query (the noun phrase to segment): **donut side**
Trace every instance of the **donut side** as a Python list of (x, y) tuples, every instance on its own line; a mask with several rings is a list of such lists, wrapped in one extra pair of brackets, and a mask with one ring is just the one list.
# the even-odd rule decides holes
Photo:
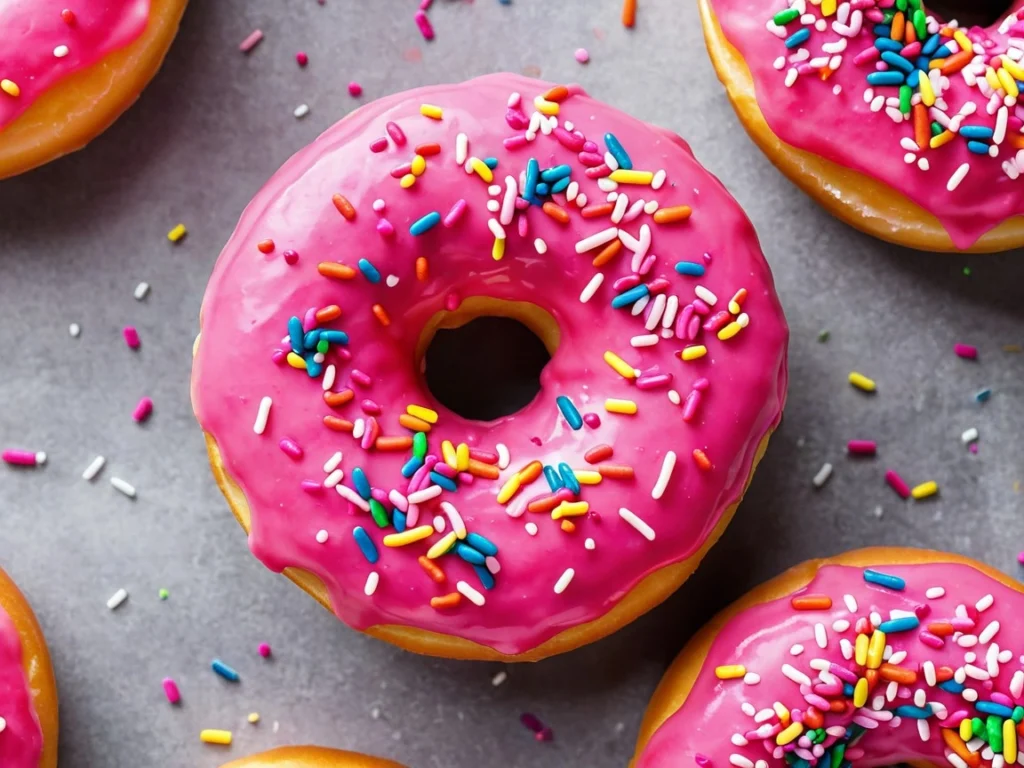
[(18, 175), (81, 148), (104, 131), (135, 101), (158, 70), (176, 34), (187, 0), (151, 0), (149, 20), (143, 33), (129, 45), (106, 56), (94, 64), (67, 77), (45, 92), (20, 116), (0, 130), (0, 179)]
[(389, 760), (346, 751), (313, 746), (288, 746), (253, 755), (227, 763), (221, 768), (404, 768), (399, 764)]
[(1003, 222), (983, 235), (968, 249), (957, 248), (937, 218), (903, 195), (880, 181), (782, 141), (770, 128), (759, 106), (750, 69), (738, 50), (728, 41), (708, 0), (698, 0), (706, 46), (714, 67), (745, 130), (775, 166), (795, 184), (836, 218), (865, 233), (884, 241), (921, 250), (980, 253), (999, 252), (1019, 247), (1024, 243), (1024, 217), (1018, 216)]

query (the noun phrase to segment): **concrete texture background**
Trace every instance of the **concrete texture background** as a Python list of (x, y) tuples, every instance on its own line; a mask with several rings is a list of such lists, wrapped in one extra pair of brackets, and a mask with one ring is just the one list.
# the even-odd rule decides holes
[[(338, 0), (194, 0), (164, 68), (136, 106), (86, 150), (0, 186), (0, 444), (48, 451), (48, 466), (24, 472), (0, 467), (0, 562), (29, 594), (48, 636), (61, 689), (61, 766), (208, 766), (277, 744), (311, 742), (379, 753), (417, 768), (485, 766), (624, 766), (647, 700), (666, 664), (707, 617), (754, 584), (806, 558), (877, 543), (929, 546), (969, 553), (1015, 575), (1021, 544), (1024, 357), (1002, 349), (1024, 341), (1024, 260), (1019, 253), (970, 258), (910, 252), (867, 239), (821, 212), (774, 170), (743, 133), (705, 56), (694, 3), (642, 0), (636, 30), (622, 29), (617, 0), (435, 2), (431, 15), (438, 39), (425, 44), (412, 21), (415, 2)], [(785, 419), (732, 527), (693, 579), (667, 603), (620, 634), (563, 658), (509, 669), (503, 686), (490, 684), (499, 666), (417, 658), (353, 633), (253, 557), (211, 478), (187, 394), (190, 356), (201, 296), (211, 266), (247, 201), (282, 161), (359, 103), (400, 89), (498, 70), (580, 81), (598, 97), (679, 132), (744, 205), (759, 231), (792, 326), (790, 397)], [(942, 495), (923, 503), (901, 503), (881, 480), (890, 465), (912, 482), (937, 479)], [(850, 461), (843, 446), (854, 436), (879, 440), (878, 460)], [(517, 720), (529, 710), (554, 729), (555, 741), (539, 744)], [(235, 730), (231, 749), (201, 745), (197, 733), (206, 726)], [(854, 367), (878, 379), (879, 394), (867, 398), (844, 381)], [(142, 394), (156, 402), (153, 419), (139, 428), (129, 415)], [(226, 683), (208, 670), (214, 656), (236, 666), (241, 683)], [(167, 674), (178, 679), (185, 703), (170, 708), (159, 685)], [(79, 474), (98, 452), (109, 458), (103, 474), (90, 485)], [(256, 26), (267, 38), (250, 56), (240, 54), (236, 45)], [(134, 503), (111, 489), (110, 476), (125, 477), (140, 490)], [(967, 453), (958, 435), (972, 425), (982, 432), (978, 455)], [(816, 491), (810, 480), (826, 459), (836, 465), (832, 482)], [(144, 346), (133, 354), (119, 337), (126, 324), (138, 326)], [(953, 356), (956, 340), (979, 345), (977, 363)], [(175, 248), (164, 235), (178, 221), (188, 224), (189, 237)], [(132, 594), (127, 604), (111, 613), (104, 601), (121, 586)], [(143, 279), (153, 286), (145, 302), (134, 301), (132, 289)], [(972, 394), (992, 386), (992, 401), (979, 407)], [(263, 640), (275, 648), (271, 662), (255, 654)], [(363, 99), (347, 95), (350, 79), (363, 83)], [(583, 67), (572, 56), (582, 45), (593, 59)], [(294, 63), (298, 49), (311, 56), (305, 71)], [(312, 109), (303, 121), (291, 115), (301, 102)], [(71, 322), (82, 324), (79, 340), (67, 334)], [(253, 710), (263, 717), (256, 727), (245, 722)]]

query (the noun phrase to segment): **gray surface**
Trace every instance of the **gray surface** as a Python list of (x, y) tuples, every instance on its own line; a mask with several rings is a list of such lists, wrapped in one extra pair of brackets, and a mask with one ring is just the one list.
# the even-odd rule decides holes
[[(1002, 345), (1023, 342), (1021, 254), (968, 258), (913, 253), (874, 242), (826, 216), (775, 172), (742, 132), (706, 60), (692, 2), (643, 0), (633, 33), (619, 26), (619, 0), (435, 2), (436, 42), (425, 47), (410, 19), (414, 2), (195, 0), (164, 69), (136, 107), (87, 150), (19, 179), (0, 183), (0, 444), (46, 449), (52, 458), (41, 471), (0, 471), (0, 561), (29, 593), (49, 638), (61, 692), (61, 766), (207, 766), (280, 743), (315, 742), (386, 754), (413, 766), (624, 766), (645, 705), (665, 665), (705, 618), (750, 586), (805, 558), (870, 544), (894, 543), (953, 548), (1016, 574), (1015, 553), (1022, 543), (1021, 450), (1024, 357), (1001, 352)], [(371, 98), (404, 88), (500, 69), (580, 81), (599, 97), (680, 132), (745, 205), (764, 241), (793, 330), (789, 408), (739, 516), (695, 577), (668, 603), (614, 637), (563, 658), (513, 668), (499, 689), (489, 683), (498, 666), (416, 658), (354, 633), (254, 559), (211, 478), (188, 398), (190, 351), (201, 294), (213, 262), (247, 200), (284, 159), (355, 105), (344, 85), (357, 78)], [(914, 482), (934, 477), (942, 485), (942, 497), (922, 504), (901, 504), (880, 479), (889, 464)], [(883, 456), (874, 462), (845, 459), (844, 442), (854, 436), (878, 439)], [(538, 745), (516, 720), (527, 709), (554, 727), (556, 742)], [(234, 728), (237, 743), (228, 751), (198, 743), (200, 727)], [(878, 378), (880, 393), (867, 398), (844, 383), (852, 367)], [(207, 669), (215, 655), (238, 667), (243, 682), (227, 685)], [(151, 423), (139, 428), (129, 414), (143, 393), (157, 402)], [(179, 680), (185, 706), (168, 707), (159, 686), (165, 674)], [(84, 483), (79, 474), (97, 452), (110, 460), (98, 482)], [(980, 453), (972, 457), (959, 443), (960, 432), (973, 424), (982, 431)], [(268, 37), (248, 59), (235, 46), (257, 25)], [(809, 482), (825, 459), (837, 465), (832, 483), (816, 493)], [(954, 358), (950, 346), (961, 339), (981, 346), (977, 364)], [(139, 499), (131, 503), (108, 485), (114, 473), (138, 485)], [(120, 329), (137, 324), (144, 346), (134, 354), (121, 342)], [(163, 237), (179, 219), (189, 226), (188, 240), (173, 248)], [(104, 600), (122, 585), (132, 593), (127, 605), (110, 614)], [(995, 388), (991, 402), (979, 408), (971, 396), (981, 385)], [(571, 55), (578, 45), (589, 47), (593, 62), (583, 69)], [(261, 640), (273, 644), (275, 660), (265, 663), (254, 651)], [(154, 286), (145, 303), (131, 297), (140, 279)], [(309, 70), (299, 71), (292, 57), (299, 48), (311, 54)], [(303, 122), (290, 115), (301, 101), (313, 109)], [(81, 339), (68, 337), (69, 322), (82, 323)], [(834, 332), (828, 345), (815, 341), (823, 326)], [(264, 717), (256, 728), (244, 722), (250, 710)], [(169, 602), (156, 600), (159, 587), (171, 589)]]

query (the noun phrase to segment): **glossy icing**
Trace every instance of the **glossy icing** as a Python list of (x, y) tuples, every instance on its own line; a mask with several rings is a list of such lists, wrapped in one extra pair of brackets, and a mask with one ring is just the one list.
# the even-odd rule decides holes
[[(524, 652), (563, 630), (600, 617), (647, 574), (695, 553), (746, 485), (759, 442), (778, 424), (785, 395), (787, 327), (752, 226), (721, 184), (698, 164), (682, 139), (600, 104), (573, 85), (558, 117), (598, 140), (611, 131), (630, 152), (635, 169), (666, 170), (668, 182), (660, 190), (623, 184), (622, 193), (694, 208), (689, 221), (657, 225), (646, 213), (621, 227), (636, 237), (643, 222), (652, 228), (651, 252), (661, 254), (642, 279), (666, 278), (669, 293), (680, 296), (679, 319), (699, 283), (720, 297), (710, 313), (721, 312), (737, 290), (746, 287), (749, 325), (728, 342), (695, 328), (708, 356), (684, 363), (677, 354), (690, 341), (664, 337), (655, 346), (631, 349), (630, 337), (646, 333), (643, 316), (611, 307), (613, 281), (631, 275), (632, 254), (626, 248), (604, 268), (608, 278), (586, 305), (579, 297), (597, 271), (590, 263), (600, 249), (578, 255), (573, 244), (609, 227), (609, 217), (585, 219), (564, 195), (555, 195), (571, 216), (564, 226), (533, 205), (508, 226), (504, 257), (492, 259), (488, 184), (455, 164), (457, 134), (469, 134), (469, 156), (496, 158), (500, 201), (507, 173), (517, 179), (532, 155), (545, 168), (567, 163), (593, 203), (605, 202), (596, 182), (584, 175), (576, 153), (542, 131), (528, 147), (505, 149), (503, 139), (524, 133), (506, 124), (507, 100), (516, 91), (527, 105), (551, 86), (514, 75), (492, 75), (462, 84), (430, 87), (382, 99), (350, 115), (288, 161), (250, 203), (217, 263), (203, 303), (201, 335), (193, 375), (193, 402), (200, 424), (219, 444), (227, 473), (241, 485), (251, 510), (250, 548), (272, 570), (298, 565), (324, 581), (337, 615), (359, 630), (382, 624), (408, 625), (472, 640), (507, 654)], [(446, 584), (435, 584), (416, 561), (441, 535), (408, 547), (386, 548), (370, 516), (321, 486), (326, 460), (342, 450), (343, 487), (352, 488), (357, 466), (382, 493), (409, 491), (400, 472), (410, 452), (365, 452), (351, 435), (325, 429), (323, 416), (369, 419), (359, 404), (371, 398), (383, 411), (375, 417), (384, 435), (409, 435), (397, 422), (409, 403), (438, 409), (441, 420), (428, 435), (433, 456), (443, 439), (495, 454), (501, 442), (512, 458), (497, 480), (478, 477), (441, 497), (456, 507), (468, 528), (498, 546), (496, 586), (486, 591), (468, 563), (451, 554), (435, 560), (447, 574)], [(532, 302), (549, 312), (560, 328), (561, 344), (541, 376), (541, 392), (532, 403), (513, 415), (486, 423), (465, 420), (435, 403), (417, 373), (416, 348), (423, 328), (435, 313), (473, 297)], [(543, 477), (525, 485), (506, 507), (496, 501), (500, 489), (532, 461), (593, 471), (583, 454), (601, 443), (615, 447), (608, 463), (633, 466), (635, 478), (582, 486), (581, 496), (597, 514), (572, 518), (577, 532), (568, 534), (549, 515), (524, 511), (529, 500), (550, 492)], [(354, 390), (355, 399), (334, 411), (323, 402), (321, 380), (271, 360), (293, 315), (336, 303), (343, 315), (328, 327), (347, 332), (349, 363), (333, 348), (324, 363), (338, 366), (333, 391)], [(353, 266), (361, 257), (371, 261), (382, 281), (328, 279), (318, 273), (318, 262), (339, 260)], [(412, 159), (415, 145), (440, 145), (411, 190), (403, 189), (390, 170)], [(444, 216), (460, 198), (468, 204), (462, 219), (414, 238), (409, 227), (432, 209)], [(483, 607), (464, 599), (456, 608), (432, 609), (430, 598), (452, 593), (462, 580), (486, 596)], [(564, 394), (585, 414), (599, 415), (600, 427), (572, 430), (555, 403)], [(695, 381), (706, 377), (710, 382), (690, 423), (668, 396), (670, 388), (686, 399)], [(605, 350), (615, 351), (653, 382), (644, 390), (603, 362)], [(683, 277), (672, 268), (678, 259), (700, 259), (705, 252), (712, 258), (703, 278)], [(372, 566), (360, 553), (351, 533), (358, 525), (374, 539), (381, 558)], [(399, 125), (408, 143), (371, 153), (389, 121)], [(680, 458), (660, 501), (651, 495), (669, 450)], [(633, 398), (640, 409), (634, 417), (604, 412), (605, 398)], [(618, 516), (626, 507), (656, 530), (651, 542)], [(254, 435), (254, 420), (264, 396), (273, 400), (265, 434)], [(436, 499), (421, 506), (418, 526), (444, 515)], [(349, 222), (332, 202), (342, 192), (357, 212)], [(705, 473), (690, 458), (695, 447), (703, 450), (714, 465)], [(419, 256), (429, 259), (429, 279), (418, 280), (413, 266)], [(376, 302), (388, 311), (391, 325), (384, 327), (369, 309)], [(422, 102), (443, 108), (443, 120), (419, 114)], [(286, 437), (301, 449), (301, 458), (289, 458), (279, 444)], [(561, 595), (554, 588), (568, 567), (575, 572)], [(371, 570), (380, 578), (373, 596), (363, 593)], [(370, 375), (370, 387), (351, 382), (356, 370)], [(382, 217), (396, 230), (386, 237), (377, 232)], [(674, 377), (669, 385), (657, 382), (655, 367)], [(379, 198), (387, 203), (380, 215), (371, 206)]]
[[(864, 568), (833, 565), (822, 566), (808, 586), (782, 599), (750, 607), (728, 621), (715, 638), (687, 700), (655, 733), (636, 763), (636, 768), (755, 766), (773, 768), (790, 764), (751, 732), (759, 728), (778, 732), (778, 719), (760, 713), (778, 701), (798, 719), (797, 710), (810, 710), (803, 694), (812, 692), (793, 678), (803, 675), (814, 679), (814, 691), (832, 699), (845, 699), (826, 690), (812, 660), (827, 660), (841, 666), (854, 681), (869, 674), (856, 660), (857, 621), (871, 621), (864, 634), (903, 611), (921, 623), (917, 628), (884, 633), (886, 662), (879, 668), (877, 684), (869, 691), (866, 708), (824, 714), (824, 728), (836, 728), (840, 738), (848, 725), (874, 721), (876, 725), (847, 748), (842, 765), (869, 768), (913, 761), (934, 765), (958, 765), (943, 733), (957, 733), (960, 720), (978, 716), (973, 690), (979, 703), (994, 700), (1013, 709), (1024, 703), (1022, 595), (967, 564), (937, 562), (933, 564), (883, 566), (873, 569), (905, 580), (905, 590), (899, 591), (866, 582)], [(980, 740), (957, 745), (977, 754), (967, 763), (977, 768), (1000, 764)], [(809, 595), (831, 597), (830, 609), (795, 610), (790, 598)], [(760, 680), (718, 679), (718, 667), (739, 664)], [(953, 619), (959, 628), (940, 637), (933, 632), (928, 645), (921, 634)], [(897, 667), (914, 678), (895, 683), (890, 668)], [(822, 650), (815, 635), (820, 623), (826, 645)], [(953, 672), (953, 680), (942, 684), (943, 666)], [(935, 672), (937, 687), (929, 681), (929, 662)], [(821, 765), (832, 765), (821, 755), (810, 755)], [(1013, 719), (1018, 723), (1024, 715), (1022, 707)], [(782, 667), (787, 664), (795, 670), (787, 676)], [(1013, 729), (1015, 741), (1024, 728)], [(953, 692), (964, 681), (963, 692)], [(773, 749), (778, 736), (770, 735)]]
[(23, 664), (21, 639), (17, 630), (7, 613), (0, 607), (0, 717), (6, 723), (0, 731), (0, 764), (6, 768), (38, 768), (42, 753), (42, 733), (34, 708), (32, 694)]
[[(15, 97), (0, 90), (0, 129), (17, 118), (41, 95), (64, 78), (96, 63), (108, 54), (129, 44), (142, 34), (149, 18), (150, 0), (0, 0), (0, 26), (7, 44), (0, 60), (0, 80), (12, 81), (21, 92)], [(70, 24), (61, 13), (66, 9), (74, 13)]]
[[(708, 0), (727, 40), (741, 53), (751, 73), (760, 109), (772, 131), (785, 142), (881, 181), (935, 215), (957, 247), (966, 248), (1002, 221), (1024, 213), (1024, 180), (1017, 179), (1024, 167), (1023, 110), (1003, 86), (997, 93), (986, 80), (986, 69), (1001, 69), (1002, 53), (1019, 60), (1024, 52), (1024, 26), (1016, 17), (1024, 2), (1016, 0), (1001, 21), (989, 28), (974, 27), (966, 32), (976, 55), (963, 70), (929, 81), (937, 99), (923, 124), (938, 120), (945, 124), (964, 109), (976, 111), (959, 119), (962, 124), (996, 130), (1005, 119), (1005, 138), (980, 142), (998, 150), (994, 157), (972, 153), (963, 137), (932, 149), (929, 129), (924, 128), (924, 150), (915, 143), (914, 108), (906, 115), (900, 111), (898, 86), (868, 85), (867, 75), (897, 69), (876, 58), (875, 29), (894, 8), (894, 0), (844, 0), (838, 3), (770, 0)], [(773, 30), (773, 15), (793, 6), (805, 16)], [(810, 30), (810, 38), (787, 49), (786, 40)], [(969, 170), (952, 192), (947, 188), (965, 163)], [(928, 36), (940, 32), (940, 22), (928, 14)], [(943, 35), (940, 42), (955, 54), (957, 41)], [(904, 47), (905, 61), (916, 62), (920, 52)], [(913, 103), (922, 101), (922, 93), (915, 85)], [(932, 66), (926, 56), (920, 66)]]

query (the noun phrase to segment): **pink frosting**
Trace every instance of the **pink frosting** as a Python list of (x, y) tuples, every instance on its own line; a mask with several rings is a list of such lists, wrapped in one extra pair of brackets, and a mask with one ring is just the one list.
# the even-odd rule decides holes
[[(142, 34), (149, 18), (150, 0), (0, 0), (0, 29), (4, 30), (5, 49), (0, 60), (0, 80), (11, 80), (21, 91), (15, 98), (0, 90), (0, 128), (10, 123), (31, 106), (36, 99), (63, 79), (94, 64), (110, 53), (128, 45)], [(66, 8), (75, 15), (69, 24), (61, 14)], [(67, 48), (67, 54), (58, 55), (62, 46)]]
[[(550, 85), (512, 75), (492, 75), (462, 84), (425, 88), (380, 100), (350, 115), (288, 161), (250, 203), (216, 265), (203, 305), (202, 334), (193, 376), (193, 401), (200, 423), (219, 443), (227, 470), (243, 489), (252, 512), (251, 549), (271, 570), (297, 565), (324, 580), (337, 615), (358, 629), (384, 624), (408, 625), (466, 638), (508, 654), (526, 651), (563, 630), (602, 616), (645, 575), (695, 553), (748, 482), (758, 444), (779, 421), (786, 390), (786, 324), (753, 229), (725, 188), (698, 164), (683, 140), (593, 100), (574, 85), (557, 118), (562, 140), (540, 132), (529, 146), (506, 150), (503, 139), (524, 133), (506, 124), (506, 104), (514, 91), (530, 106)], [(324, 428), (324, 415), (368, 419), (359, 406), (369, 398), (383, 410), (374, 417), (384, 435), (409, 435), (397, 422), (409, 403), (437, 408), (441, 419), (429, 434), (430, 454), (440, 456), (441, 439), (495, 454), (503, 443), (512, 459), (497, 481), (480, 477), (419, 507), (419, 526), (446, 515), (439, 502), (452, 502), (468, 529), (498, 546), (496, 586), (486, 591), (474, 570), (453, 553), (435, 560), (448, 576), (444, 584), (432, 582), (417, 561), (441, 535), (399, 549), (382, 546), (383, 529), (333, 491), (316, 489), (325, 478), (324, 463), (342, 450), (343, 487), (352, 489), (355, 467), (362, 467), (380, 499), (409, 485), (399, 472), (411, 452), (366, 451), (351, 435)], [(487, 423), (464, 419), (436, 404), (415, 368), (415, 346), (427, 321), (436, 313), (474, 295), (534, 303), (549, 312), (560, 326), (561, 344), (542, 374), (539, 397), (516, 414)], [(532, 156), (543, 169), (567, 163), (593, 206), (606, 198), (562, 139), (578, 148), (585, 139), (564, 132), (567, 121), (603, 147), (605, 131), (616, 135), (638, 168), (667, 172), (665, 187), (621, 185), (632, 206), (639, 198), (694, 208), (690, 220), (659, 225), (647, 213), (621, 226), (630, 241), (650, 226), (652, 263), (642, 279), (630, 272), (634, 254), (626, 247), (604, 270), (608, 277), (586, 305), (579, 298), (598, 270), (590, 265), (599, 248), (580, 256), (574, 244), (612, 226), (608, 215), (585, 219), (564, 195), (554, 195), (571, 219), (564, 225), (526, 203), (507, 229), (504, 257), (495, 261), (487, 201), (504, 198), (506, 174), (517, 180)], [(549, 491), (543, 476), (525, 485), (506, 507), (495, 500), (500, 488), (529, 462), (593, 471), (583, 454), (601, 443), (615, 447), (609, 463), (633, 466), (635, 478), (581, 486), (592, 515), (572, 518), (577, 531), (567, 534), (549, 514), (525, 512), (527, 501)], [(324, 403), (321, 382), (285, 364), (275, 365), (290, 316), (336, 303), (344, 314), (328, 327), (345, 331), (351, 340), (341, 355), (333, 348), (324, 363), (338, 366), (333, 390), (354, 389), (353, 401), (333, 411)], [(617, 279), (646, 283), (679, 298), (679, 319), (692, 315), (698, 284), (717, 295), (717, 304), (693, 321), (694, 342), (684, 340), (689, 321), (675, 322), (654, 347), (631, 348), (630, 338), (646, 334), (643, 315), (610, 307)], [(722, 310), (741, 287), (749, 326), (725, 342), (699, 325)], [(469, 156), (496, 158), (497, 198), (491, 198), (486, 182), (455, 164), (458, 133), (468, 134)], [(383, 279), (333, 280), (318, 274), (318, 262), (339, 260), (353, 266), (363, 257), (373, 263)], [(439, 144), (413, 188), (404, 190), (389, 171), (412, 160), (416, 145)], [(445, 217), (460, 199), (467, 207), (459, 221), (412, 237), (409, 226), (433, 209)], [(430, 599), (454, 592), (462, 581), (486, 597), (481, 607), (464, 598), (456, 608), (432, 609)], [(598, 427), (571, 428), (555, 403), (564, 394)], [(644, 373), (641, 386), (617, 373), (601, 359), (610, 349)], [(381, 553), (373, 566), (361, 555), (351, 532), (363, 526)], [(669, 450), (679, 456), (661, 499), (651, 497)], [(605, 398), (632, 399), (639, 408), (634, 416), (604, 412)], [(254, 419), (264, 396), (273, 403), (265, 433), (254, 435)], [(683, 277), (673, 269), (679, 259), (707, 265), (704, 277)], [(625, 507), (655, 530), (653, 542), (619, 516)], [(692, 344), (706, 344), (707, 356), (684, 363), (677, 353)], [(351, 222), (331, 203), (334, 194), (343, 193), (357, 213)], [(413, 272), (418, 256), (429, 259), (429, 279), (420, 282)], [(443, 108), (441, 121), (420, 115), (423, 102)], [(699, 447), (714, 466), (703, 472), (690, 456)], [(692, 403), (688, 423), (669, 391)], [(370, 311), (377, 303), (391, 315), (387, 328)], [(363, 592), (371, 570), (380, 578), (372, 597)], [(575, 574), (560, 595), (554, 589), (569, 567)], [(388, 123), (405, 146), (382, 140)]]
[(0, 732), (0, 764), (6, 768), (38, 768), (41, 757), (43, 744), (42, 732), (34, 709), (32, 692), (24, 669), (20, 636), (9, 616), (0, 607), (0, 717), (7, 723)]
[[(791, 711), (808, 710), (807, 687), (782, 672), (785, 664), (814, 681), (815, 692), (830, 694), (821, 684), (816, 660), (826, 660), (839, 666), (854, 680), (864, 675), (864, 668), (846, 657), (841, 645), (855, 642), (858, 621), (886, 622), (898, 611), (919, 617), (919, 628), (885, 633), (890, 662), (917, 677), (912, 684), (894, 684), (883, 666), (881, 678), (869, 694), (867, 706), (879, 723), (847, 748), (846, 758), (857, 768), (871, 768), (913, 761), (948, 766), (943, 730), (958, 731), (958, 722), (966, 717), (990, 717), (977, 709), (981, 702), (995, 702), (1011, 709), (1024, 704), (1021, 637), (1024, 629), (1021, 607), (1022, 595), (968, 565), (938, 562), (925, 565), (881, 566), (876, 570), (904, 579), (906, 587), (902, 592), (867, 583), (862, 568), (830, 565), (820, 568), (811, 583), (795, 595), (823, 595), (832, 599), (830, 610), (795, 610), (788, 597), (751, 607), (727, 622), (716, 637), (686, 702), (658, 729), (635, 764), (635, 768), (676, 768), (699, 765), (714, 768), (752, 764), (780, 768), (788, 764), (780, 754), (767, 751), (764, 740), (750, 733), (760, 727), (772, 728), (779, 720), (758, 714), (778, 702)], [(863, 710), (854, 711), (851, 703), (844, 714), (825, 714), (824, 728), (843, 728), (864, 719)], [(923, 739), (918, 722), (898, 707), (915, 707), (915, 696), (932, 710)], [(718, 679), (717, 666), (740, 665), (760, 680)], [(961, 694), (938, 687), (945, 666), (967, 685)], [(933, 635), (930, 645), (920, 636), (931, 624), (956, 623), (956, 634)], [(816, 641), (816, 625), (820, 623), (827, 645), (823, 650)], [(731, 741), (736, 733), (750, 742), (740, 747)], [(936, 680), (930, 681), (925, 667), (930, 664), (936, 671)], [(981, 766), (991, 766), (992, 755), (981, 755)], [(984, 746), (971, 744), (972, 752)]]
[[(759, 106), (771, 130), (788, 145), (810, 152), (881, 181), (936, 216), (957, 248), (966, 248), (1003, 221), (1024, 213), (1024, 179), (1016, 178), (1024, 168), (1024, 154), (1019, 158), (1024, 111), (1002, 88), (1008, 117), (1006, 135), (995, 157), (973, 154), (962, 137), (935, 149), (915, 149), (913, 120), (894, 122), (884, 106), (873, 112), (871, 102), (879, 97), (898, 100), (898, 86), (869, 86), (866, 76), (876, 71), (876, 59), (867, 57), (874, 48), (873, 16), (894, 5), (891, 0), (841, 0), (839, 15), (826, 18), (823, 32), (796, 19), (777, 35), (765, 28), (775, 14), (791, 5), (779, 0), (708, 0), (727, 39), (744, 57), (752, 75)], [(1024, 34), (1015, 26), (1016, 14), (1024, 2), (1015, 0), (1008, 15), (987, 30), (975, 26), (969, 32), (970, 39), (985, 50), (967, 68), (980, 74), (979, 85), (969, 85), (963, 72), (950, 74), (940, 99), (945, 101), (944, 113), (951, 119), (968, 103), (978, 108), (962, 124), (996, 128), (996, 105), (988, 112), (992, 90), (985, 80), (985, 67), (1012, 45), (1024, 50)], [(810, 39), (792, 50), (784, 45), (786, 35), (810, 28)], [(970, 166), (966, 176), (951, 193), (946, 186), (964, 163)], [(822, 4), (805, 3), (807, 19), (822, 22)], [(825, 80), (820, 76), (821, 68), (833, 69)], [(939, 30), (939, 22), (931, 22), (930, 33)], [(786, 86), (787, 77), (797, 77), (791, 88)], [(775, 67), (778, 58), (785, 57), (782, 68)], [(922, 99), (915, 89), (914, 101)]]

